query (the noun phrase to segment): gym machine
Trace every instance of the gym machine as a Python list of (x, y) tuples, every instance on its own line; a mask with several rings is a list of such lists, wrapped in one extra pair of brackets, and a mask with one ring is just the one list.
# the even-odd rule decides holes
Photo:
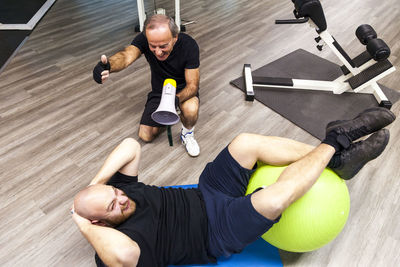
[(247, 101), (254, 101), (254, 93), (253, 86), (257, 87), (314, 90), (329, 91), (335, 94), (341, 94), (345, 92), (358, 93), (373, 94), (380, 106), (390, 109), (392, 104), (387, 98), (376, 81), (395, 71), (395, 67), (389, 62), (388, 58), (390, 54), (390, 50), (387, 44), (381, 39), (377, 38), (376, 32), (370, 25), (364, 24), (359, 26), (356, 31), (356, 35), (360, 42), (366, 46), (366, 51), (352, 59), (349, 56), (335, 39), (327, 30), (327, 25), (322, 7), (319, 0), (292, 0), (295, 6), (294, 13), (295, 19), (279, 20), (274, 21), (277, 24), (295, 24), (308, 22), (316, 31), (319, 36), (314, 39), (317, 43), (317, 49), (321, 51), (325, 43), (330, 48), (343, 64), (341, 67), (343, 74), (333, 81), (326, 81), (271, 77), (261, 77), (251, 76), (251, 64), (244, 64), (243, 73), (245, 85)]
[[(137, 32), (141, 32), (143, 31), (144, 23), (146, 19), (146, 14), (144, 6), (144, 0), (137, 0), (138, 13), (139, 21), (139, 25), (135, 25), (135, 31)], [(180, 0), (175, 0), (175, 15), (174, 20), (180, 31), (185, 32), (186, 30), (186, 25), (191, 24), (196, 22), (193, 21), (188, 21), (184, 23), (180, 23), (182, 22), (180, 15)], [(154, 8), (155, 6), (154, 14), (162, 14), (166, 15), (166, 13), (165, 9), (156, 7), (156, 1), (154, 0)]]

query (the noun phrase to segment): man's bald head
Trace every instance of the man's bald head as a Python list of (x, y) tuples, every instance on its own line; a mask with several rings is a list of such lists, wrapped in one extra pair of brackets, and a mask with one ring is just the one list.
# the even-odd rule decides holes
[(135, 203), (130, 199), (126, 195), (122, 190), (113, 187), (109, 185), (96, 184), (87, 187), (80, 191), (74, 198), (74, 209), (76, 213), (94, 223), (103, 225), (114, 226), (119, 224), (127, 219), (131, 215), (132, 215), (136, 207)]
[(98, 220), (103, 219), (98, 213), (95, 209), (102, 205), (101, 200), (104, 195), (104, 191), (105, 191), (107, 186), (98, 184), (94, 185), (90, 185), (82, 190), (75, 196), (74, 201), (74, 207), (75, 211), (81, 216), (86, 218), (90, 220)]

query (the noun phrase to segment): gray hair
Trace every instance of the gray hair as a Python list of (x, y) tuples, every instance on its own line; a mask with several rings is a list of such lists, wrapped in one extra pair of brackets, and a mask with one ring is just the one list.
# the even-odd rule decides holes
[(144, 25), (143, 33), (146, 35), (146, 30), (149, 29), (153, 29), (157, 28), (160, 24), (168, 24), (170, 30), (173, 37), (176, 38), (179, 33), (179, 29), (175, 22), (171, 17), (161, 14), (156, 14), (149, 17), (145, 20)]

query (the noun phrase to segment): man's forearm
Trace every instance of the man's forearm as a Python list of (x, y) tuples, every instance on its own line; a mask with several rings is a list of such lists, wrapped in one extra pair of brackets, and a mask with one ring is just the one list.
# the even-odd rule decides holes
[(83, 235), (93, 247), (103, 262), (108, 266), (136, 266), (140, 255), (140, 250), (136, 242), (135, 242), (123, 233), (110, 227), (100, 226), (92, 224), (89, 224), (78, 227)]
[(195, 69), (185, 69), (185, 74), (186, 86), (178, 93), (175, 95), (179, 98), (179, 102), (182, 103), (191, 98), (195, 96), (196, 96), (197, 92), (198, 92), (200, 76), (199, 72), (199, 68)]
[(126, 56), (126, 54), (124, 51), (120, 51), (122, 52), (119, 52), (109, 58), (110, 66), (110, 72), (117, 72), (122, 70), (129, 66), (129, 63), (125, 60)]
[(187, 86), (183, 88), (180, 92), (176, 94), (178, 96), (180, 104), (191, 98), (195, 96), (196, 96), (198, 90), (198, 86), (192, 85), (187, 85)]
[(123, 50), (115, 54), (109, 58), (110, 68), (111, 66), (110, 72), (116, 72), (120, 71), (124, 69), (134, 62), (137, 58), (139, 58), (141, 54), (140, 50), (136, 47), (132, 45), (130, 45)]

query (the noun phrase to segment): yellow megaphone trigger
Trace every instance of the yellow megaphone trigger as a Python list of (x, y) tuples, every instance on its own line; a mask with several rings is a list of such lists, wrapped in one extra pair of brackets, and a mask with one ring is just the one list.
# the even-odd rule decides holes
[(167, 85), (168, 83), (172, 85), (172, 86), (176, 88), (176, 81), (173, 79), (168, 78), (166, 79), (165, 80), (163, 86), (163, 87)]

